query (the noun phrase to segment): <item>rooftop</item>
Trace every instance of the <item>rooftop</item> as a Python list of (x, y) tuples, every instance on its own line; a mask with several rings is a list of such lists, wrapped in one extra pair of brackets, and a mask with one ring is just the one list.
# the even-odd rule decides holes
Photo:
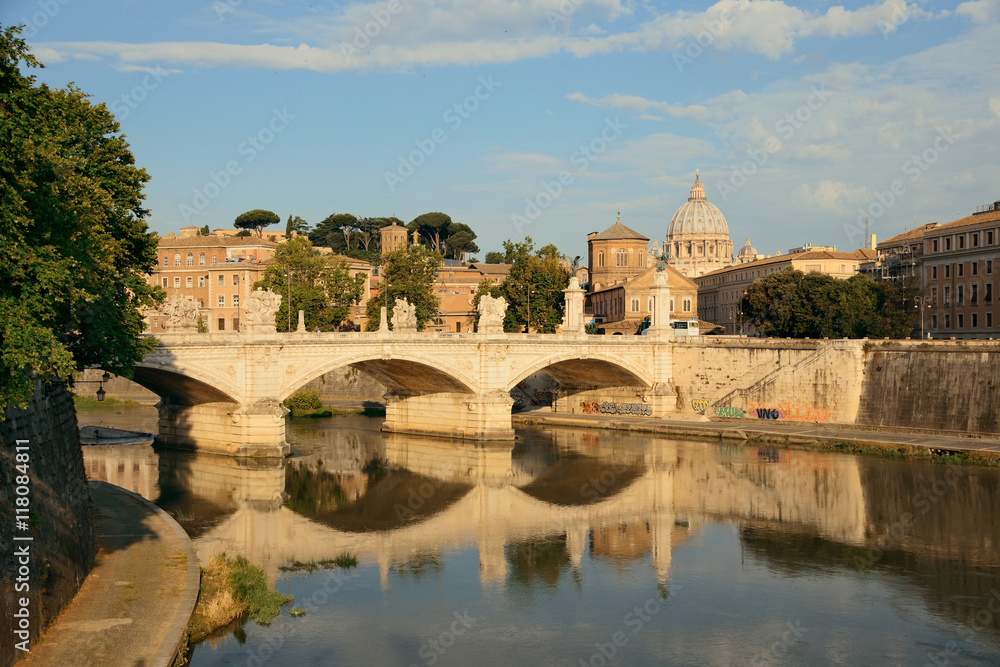
[(650, 240), (641, 234), (623, 225), (620, 221), (620, 213), (617, 220), (613, 226), (602, 232), (589, 238), (588, 240), (621, 240), (630, 239), (648, 241)]

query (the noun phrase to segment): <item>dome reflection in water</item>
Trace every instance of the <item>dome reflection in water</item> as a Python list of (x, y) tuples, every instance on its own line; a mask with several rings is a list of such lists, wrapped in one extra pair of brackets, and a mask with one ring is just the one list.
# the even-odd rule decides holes
[[(222, 551), (244, 554), (309, 612), (298, 619), (285, 613), (267, 628), (248, 622), (240, 630), (196, 647), (191, 664), (497, 665), (518, 664), (917, 664), (988, 665), (1000, 661), (1000, 471), (924, 464), (710, 441), (676, 440), (597, 430), (522, 429), (516, 442), (488, 445), (381, 434), (379, 421), (360, 416), (291, 423), (292, 460), (260, 464), (138, 447), (84, 448), (89, 474), (152, 497), (190, 530), (202, 560)], [(331, 560), (345, 551), (358, 555), (358, 568), (282, 572), (287, 563)]]

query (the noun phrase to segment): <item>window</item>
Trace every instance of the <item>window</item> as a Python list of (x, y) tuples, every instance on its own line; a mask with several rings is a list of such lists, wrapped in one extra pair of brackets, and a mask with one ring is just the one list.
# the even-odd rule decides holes
[(947, 306), (951, 304), (950, 294), (951, 296), (950, 285), (945, 285), (943, 289), (943, 293), (944, 305)]
[(957, 277), (964, 277), (964, 263), (959, 263), (956, 265), (957, 269)]
[(988, 275), (992, 275), (993, 271), (993, 260), (985, 260), (985, 274)]
[(152, 323), (153, 327), (157, 327), (158, 325), (158, 320), (157, 318), (153, 318)]
[(684, 299), (682, 303), (684, 312), (690, 312), (691, 310), (691, 300), (689, 299)]
[(989, 245), (993, 245), (994, 243), (994, 232), (992, 231), (987, 231), (986, 234), (986, 240), (987, 238), (986, 244)]
[(650, 296), (647, 301), (647, 309), (651, 314), (653, 311), (653, 300)]
[(181, 257), (180, 253), (175, 253), (174, 258), (174, 265), (176, 266), (180, 266), (181, 264)]
[(239, 331), (239, 319), (238, 317), (234, 317), (232, 321), (232, 325), (233, 331)]
[(937, 320), (937, 315), (935, 314), (931, 316), (931, 326), (933, 329), (937, 329), (938, 325)]
[(950, 278), (950, 269), (951, 265), (949, 264), (945, 264), (944, 267), (944, 278)]
[(846, 273), (846, 264), (841, 264), (840, 267), (840, 272), (842, 273)]
[(670, 299), (669, 306), (670, 313), (671, 311), (672, 313), (675, 309), (675, 304), (674, 299)]
[(205, 252), (204, 254), (203, 252), (199, 254), (199, 265), (205, 265), (206, 263), (206, 259)]
[(944, 328), (946, 329), (950, 329), (951, 327), (951, 321), (950, 314), (945, 314), (944, 317)]
[(240, 299), (239, 295), (233, 295), (232, 298), (232, 303), (234, 308), (238, 308), (239, 306)]
[(599, 251), (598, 256), (598, 266), (600, 267), (605, 267), (604, 253), (603, 251)]
[(232, 276), (232, 284), (235, 285), (239, 285), (239, 275), (234, 273)]
[(203, 276), (199, 276), (198, 281), (198, 286), (202, 289), (205, 285), (205, 277)]
[(192, 266), (194, 263), (194, 257), (192, 253), (187, 253), (186, 262), (187, 266)]
[(945, 250), (947, 251), (951, 250), (952, 246), (952, 239), (951, 237), (947, 237), (946, 239), (945, 237)]
[(957, 315), (957, 327), (955, 328), (959, 328), (959, 329), (964, 327), (964, 314), (960, 313), (958, 314)]
[(986, 282), (984, 289), (984, 303), (987, 305), (992, 305), (992, 283)]
[(977, 328), (978, 326), (978, 314), (976, 313), (972, 313), (971, 316), (971, 328)]
[(163, 288), (168, 288), (168, 278), (164, 277), (162, 280), (162, 284)]
[(957, 238), (958, 243), (957, 245), (958, 249), (964, 249), (965, 245), (965, 235), (963, 234), (964, 235), (959, 235)]
[(957, 305), (960, 306), (964, 305), (964, 285), (957, 285)]
[(932, 287), (930, 292), (932, 304), (936, 306), (937, 304), (937, 287)]
[(224, 275), (220, 274), (219, 273), (217, 280), (217, 284), (220, 286), (224, 286)]
[(169, 266), (169, 260), (168, 256), (164, 256), (163, 259), (163, 265), (165, 266)]
[(639, 312), (639, 299), (637, 298), (632, 298), (631, 301), (631, 312)]
[(616, 254), (616, 266), (621, 267), (628, 267), (628, 255), (626, 250), (618, 250)]
[(973, 276), (977, 276), (978, 274), (978, 261), (974, 261), (970, 263), (971, 275)]
[(212, 259), (213, 261), (213, 265), (217, 263), (217, 257), (215, 256), (214, 255)]
[(225, 329), (225, 318), (219, 318), (218, 321), (218, 330), (220, 331), (224, 331)]
[(187, 278), (186, 276), (186, 287), (190, 288), (193, 284), (192, 279), (193, 281), (192, 277), (188, 276)]
[(979, 245), (979, 234), (977, 233), (973, 233), (972, 236), (972, 247), (978, 247)]
[(218, 295), (218, 306), (220, 307), (224, 307), (225, 305), (225, 296), (223, 295)]
[(987, 314), (986, 312), (986, 319), (985, 326), (988, 327), (992, 327), (993, 325), (993, 321), (992, 312), (988, 312)]
[(937, 279), (937, 266), (932, 266), (931, 269), (931, 279)]
[(174, 286), (175, 288), (179, 288), (180, 286), (180, 278), (178, 277), (174, 277)]
[(644, 267), (645, 265), (645, 253), (641, 251), (638, 255), (638, 266), (640, 267)]
[(970, 305), (974, 306), (978, 305), (978, 284), (972, 284), (971, 286), (970, 301)]
[(938, 247), (939, 249), (938, 243), (938, 239), (934, 239), (932, 242), (932, 252), (938, 252)]

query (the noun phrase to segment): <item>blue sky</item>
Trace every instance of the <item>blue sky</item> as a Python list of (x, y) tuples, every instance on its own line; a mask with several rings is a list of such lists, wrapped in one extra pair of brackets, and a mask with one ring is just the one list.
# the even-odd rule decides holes
[(662, 242), (671, 214), (686, 200), (697, 168), (709, 199), (724, 212), (736, 247), (749, 235), (759, 252), (772, 253), (808, 242), (852, 249), (861, 244), (863, 212), (881, 239), (926, 222), (954, 220), (1000, 198), (1000, 0), (845, 2), (759, 0), (658, 3), (624, 0), (398, 0), (363, 3), (281, 2), (277, 0), (212, 0), (151, 3), (134, 0), (4, 0), (0, 24), (26, 23), (24, 36), (46, 66), (37, 77), (55, 86), (73, 82), (116, 113), (138, 162), (153, 177), (146, 189), (151, 229), (168, 233), (188, 224), (230, 227), (237, 214), (256, 207), (299, 216), (314, 224), (333, 212), (410, 219), (437, 209), (476, 229), (482, 251), (498, 249), (505, 239), (532, 236), (537, 245), (553, 243), (570, 256), (586, 254), (586, 233), (610, 227), (620, 209), (623, 223)]

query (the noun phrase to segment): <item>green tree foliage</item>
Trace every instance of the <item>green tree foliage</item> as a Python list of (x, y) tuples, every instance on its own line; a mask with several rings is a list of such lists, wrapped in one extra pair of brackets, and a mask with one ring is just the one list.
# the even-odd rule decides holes
[(439, 212), (431, 212), (420, 215), (406, 226), (410, 234), (417, 232), (419, 238), (425, 242), (430, 249), (440, 253), (443, 257), (463, 261), (466, 254), (478, 252), (480, 248), (475, 244), (476, 234), (467, 224), (454, 222), (449, 215)]
[(485, 256), (484, 262), (488, 264), (494, 264), (505, 263), (505, 257), (503, 253), (496, 251), (488, 251)]
[(330, 247), (335, 253), (376, 263), (380, 252), (380, 230), (394, 221), (401, 225), (403, 223), (395, 218), (360, 218), (348, 213), (337, 213), (329, 215), (308, 233), (314, 245)]
[(306, 329), (311, 331), (319, 327), (323, 330), (333, 331), (349, 317), (351, 306), (360, 302), (364, 292), (365, 275), (350, 276), (348, 263), (342, 258), (321, 255), (312, 245), (307, 236), (301, 235), (279, 245), (271, 262), (260, 281), (254, 284), (253, 289), (264, 288), (269, 289), (284, 296), (281, 305), (275, 316), (278, 331), (294, 330), (297, 326), (298, 311), (303, 309)]
[(294, 233), (303, 234), (308, 234), (310, 231), (310, 227), (307, 221), (298, 216), (294, 217), (290, 214), (286, 223), (286, 238), (290, 238)]
[(505, 331), (514, 332), (522, 329), (528, 320), (528, 314), (530, 309), (531, 329), (543, 333), (554, 333), (564, 317), (565, 296), (562, 291), (568, 286), (570, 275), (561, 263), (558, 251), (554, 245), (547, 245), (535, 252), (532, 238), (526, 237), (524, 242), (516, 243), (509, 240), (504, 243), (504, 254), (488, 252), (487, 259), (499, 259), (494, 263), (508, 263), (512, 265), (510, 275), (498, 286), (485, 279), (478, 286), (472, 302), (477, 308), (481, 297), (485, 294), (506, 299), (508, 307), (504, 322)]
[(477, 235), (473, 230), (463, 223), (452, 223), (448, 229), (448, 235), (445, 241), (447, 250), (445, 256), (463, 262), (467, 253), (468, 254), (479, 252), (479, 248), (475, 241)]
[(235, 237), (250, 237), (253, 235), (251, 231), (247, 230), (242, 230), (235, 234)]
[(71, 85), (65, 90), (35, 85), (35, 77), (22, 75), (19, 66), (40, 67), (20, 36), (20, 27), (9, 27), (0, 31), (0, 284), (0, 412), (9, 405), (23, 407), (33, 390), (33, 377), (48, 380), (69, 378), (77, 369), (96, 365), (130, 378), (135, 364), (156, 345), (156, 339), (140, 337), (145, 326), (139, 308), (156, 305), (163, 291), (147, 284), (146, 276), (156, 264), (156, 237), (148, 232), (142, 190), (149, 177), (136, 163), (115, 119), (103, 104), (92, 105), (85, 94)]
[(805, 274), (790, 267), (752, 282), (742, 303), (743, 316), (761, 336), (803, 338), (845, 338), (882, 337), (901, 338), (910, 334), (916, 320), (912, 306), (913, 282), (876, 282), (860, 273), (844, 281), (816, 272)]
[(390, 324), (396, 298), (405, 299), (415, 307), (418, 329), (423, 330), (425, 324), (437, 315), (439, 300), (434, 291), (436, 273), (441, 264), (441, 255), (418, 245), (412, 245), (383, 255), (383, 280), (380, 284), (378, 293), (370, 299), (367, 305), (367, 330), (374, 331), (380, 327), (380, 308), (386, 305)]
[(251, 230), (256, 231), (258, 237), (261, 237), (263, 228), (280, 222), (280, 217), (272, 211), (260, 209), (255, 209), (240, 214), (235, 220), (235, 228), (243, 230)]
[(431, 249), (443, 255), (441, 246), (442, 240), (447, 239), (449, 226), (453, 223), (449, 215), (439, 212), (430, 212), (418, 216), (406, 226), (411, 235), (415, 230), (420, 237), (427, 240)]
[(207, 224), (200, 228), (199, 233), (200, 236), (208, 236), (210, 235), (210, 231), (208, 226)]

